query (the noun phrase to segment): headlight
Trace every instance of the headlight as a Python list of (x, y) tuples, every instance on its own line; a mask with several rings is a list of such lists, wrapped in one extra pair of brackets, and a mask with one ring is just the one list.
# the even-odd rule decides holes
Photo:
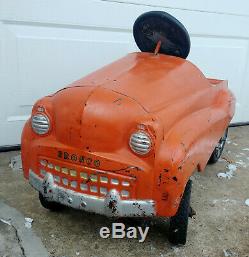
[(32, 128), (34, 132), (40, 135), (44, 135), (44, 134), (48, 133), (48, 132), (50, 128), (50, 124), (49, 119), (46, 115), (42, 114), (35, 114), (37, 115), (33, 115), (31, 119)]
[(144, 155), (150, 152), (152, 144), (150, 136), (145, 132), (141, 131), (139, 131), (134, 133), (133, 133), (130, 138), (129, 144), (132, 150), (136, 153), (142, 155)]

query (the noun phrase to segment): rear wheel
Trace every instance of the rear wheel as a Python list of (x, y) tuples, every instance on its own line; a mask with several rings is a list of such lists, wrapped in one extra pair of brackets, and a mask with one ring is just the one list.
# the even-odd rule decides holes
[(61, 211), (63, 209), (63, 205), (60, 204), (56, 202), (48, 201), (39, 191), (39, 199), (42, 206), (47, 209), (53, 211)]
[(208, 163), (213, 164), (217, 162), (221, 156), (222, 153), (224, 148), (227, 137), (228, 131), (228, 130), (227, 128), (224, 134), (220, 139), (211, 155), (209, 160)]
[(186, 185), (184, 193), (182, 198), (177, 212), (175, 216), (171, 217), (170, 222), (169, 232), (169, 236), (168, 238), (171, 243), (175, 245), (180, 245), (178, 244), (185, 245), (186, 243), (188, 225), (188, 221), (190, 210), (190, 200), (191, 194), (192, 182), (193, 181), (189, 180)]

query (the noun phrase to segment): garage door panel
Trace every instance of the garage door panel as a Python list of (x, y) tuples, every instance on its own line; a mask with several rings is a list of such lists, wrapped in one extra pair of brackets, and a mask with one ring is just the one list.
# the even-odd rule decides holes
[[(33, 91), (34, 87), (36, 88), (35, 97), (49, 93), (47, 90), (51, 88), (51, 92), (76, 79), (100, 67), (105, 64), (118, 58), (130, 51), (135, 50), (130, 42), (133, 40), (130, 33), (121, 32), (101, 31), (96, 30), (92, 31), (83, 28), (79, 29), (69, 29), (65, 28), (19, 25), (16, 24), (11, 26), (12, 33), (16, 35), (16, 38), (9, 38), (6, 45), (11, 45), (11, 40), (16, 41), (18, 70), (18, 74), (17, 79), (20, 84), (19, 89), (20, 92), (25, 92)], [(6, 51), (12, 51), (11, 48)]]
[(239, 97), (240, 91), (239, 93), (238, 87), (243, 84), (244, 77), (246, 68), (248, 53), (248, 40), (242, 40), (218, 38), (200, 38), (192, 37), (192, 45), (191, 52), (189, 57), (203, 72), (204, 70), (206, 76), (211, 77), (229, 80), (230, 87)]
[(192, 49), (189, 58), (204, 72), (207, 77), (213, 78), (224, 79), (229, 81), (229, 87), (235, 95), (237, 100), (236, 107), (236, 113), (233, 122), (236, 122), (244, 120), (243, 107), (244, 102), (243, 95), (245, 91), (243, 89), (244, 82), (246, 78), (246, 74), (248, 55), (248, 41), (244, 39), (216, 38), (208, 37), (200, 38), (202, 37), (192, 37)]

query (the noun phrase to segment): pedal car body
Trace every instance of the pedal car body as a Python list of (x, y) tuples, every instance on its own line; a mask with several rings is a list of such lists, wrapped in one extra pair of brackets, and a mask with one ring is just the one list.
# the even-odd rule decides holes
[(175, 18), (164, 12), (150, 12), (139, 17), (134, 26), (134, 36), (139, 48), (144, 52), (132, 53), (75, 82), (52, 95), (40, 99), (33, 107), (31, 118), (26, 122), (22, 135), (22, 157), (24, 176), (35, 189), (39, 191), (40, 201), (45, 208), (54, 209), (62, 205), (109, 216), (128, 217), (148, 217), (153, 216), (172, 217), (170, 225), (170, 241), (176, 244), (185, 244), (189, 211), (191, 187), (190, 177), (196, 170), (203, 171), (207, 163), (217, 161), (224, 147), (227, 128), (234, 114), (234, 97), (227, 87), (227, 81), (206, 78), (196, 66), (185, 59), (189, 52), (190, 42), (186, 29)]
[[(234, 111), (234, 101), (225, 81), (206, 79), (196, 66), (188, 61), (177, 57), (147, 53), (133, 53), (99, 70), (52, 95), (39, 100), (33, 107), (32, 118), (26, 123), (22, 136), (22, 157), (25, 176), (35, 188), (55, 201), (77, 208), (108, 215), (127, 216), (153, 215), (164, 216), (173, 216), (176, 212), (187, 181), (194, 171), (204, 169), (214, 148), (230, 122)], [(42, 129), (48, 124), (39, 119), (39, 115), (46, 117), (49, 125), (47, 133), (39, 135), (31, 128)]]

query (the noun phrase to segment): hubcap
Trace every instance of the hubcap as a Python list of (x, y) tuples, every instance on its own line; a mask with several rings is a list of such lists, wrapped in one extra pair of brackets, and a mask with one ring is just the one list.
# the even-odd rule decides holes
[(227, 130), (221, 139), (220, 139), (215, 148), (215, 153), (216, 157), (217, 157), (219, 158), (221, 154), (224, 147), (227, 136)]

